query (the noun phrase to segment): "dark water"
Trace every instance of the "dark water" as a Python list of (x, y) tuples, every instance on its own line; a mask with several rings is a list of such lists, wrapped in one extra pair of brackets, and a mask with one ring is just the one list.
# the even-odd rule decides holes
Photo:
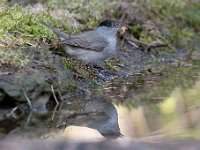
[[(85, 140), (94, 141), (106, 138), (127, 138), (151, 141), (155, 141), (165, 139), (177, 138), (180, 139), (184, 138), (200, 139), (200, 133), (200, 71), (199, 62), (194, 62), (190, 65), (179, 67), (168, 67), (154, 70), (121, 79), (114, 79), (110, 81), (103, 87), (93, 91), (87, 98), (77, 96), (75, 97), (70, 97), (67, 101), (63, 102), (58, 105), (54, 105), (50, 103), (46, 105), (41, 105), (39, 100), (35, 105), (35, 110), (38, 110), (27, 114), (19, 119), (16, 119), (5, 120), (0, 123), (0, 135), (8, 137), (17, 136), (23, 138), (62, 139)], [(20, 115), (20, 111), (15, 109), (16, 118)]]

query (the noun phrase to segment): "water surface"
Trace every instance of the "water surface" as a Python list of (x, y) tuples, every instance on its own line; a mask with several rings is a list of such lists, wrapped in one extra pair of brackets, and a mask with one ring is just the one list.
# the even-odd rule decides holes
[(182, 67), (178, 66), (174, 67), (167, 67), (160, 69), (150, 70), (146, 72), (118, 79), (114, 79), (108, 82), (102, 87), (97, 90), (94, 90), (87, 98), (79, 96), (73, 97), (69, 97), (68, 100), (57, 105), (49, 103), (46, 105), (38, 105), (37, 110), (27, 114), (19, 120), (4, 120), (0, 125), (1, 136), (11, 137), (16, 136), (23, 138), (64, 139), (95, 141), (101, 140), (107, 138), (127, 138), (140, 140), (155, 141), (174, 138), (179, 139), (187, 138), (198, 139), (200, 138), (200, 121), (199, 117), (200, 113), (200, 73), (199, 62), (193, 62), (192, 66)]

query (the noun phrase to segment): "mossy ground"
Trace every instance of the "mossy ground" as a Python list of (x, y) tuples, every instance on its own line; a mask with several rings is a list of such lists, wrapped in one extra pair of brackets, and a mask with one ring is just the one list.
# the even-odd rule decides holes
[(163, 38), (174, 47), (178, 47), (192, 49), (191, 45), (195, 46), (193, 42), (198, 41), (199, 41), (200, 23), (200, 3), (196, 1), (182, 0), (172, 0), (174, 1), (168, 0), (161, 1), (157, 0), (153, 0), (151, 1), (138, 1), (140, 10), (144, 13), (148, 14), (148, 17), (155, 22), (160, 24), (166, 30), (163, 34)]
[[(67, 33), (76, 33), (86, 28), (90, 29), (95, 27), (102, 18), (101, 17), (104, 10), (103, 6), (108, 2), (102, 0), (101, 2), (95, 1), (89, 2), (81, 1), (73, 1), (69, 0), (63, 1), (62, 0), (58, 1), (51, 0), (44, 4), (40, 4), (41, 8), (38, 10), (32, 6), (23, 7), (17, 4), (10, 7), (8, 7), (6, 2), (0, 4), (0, 39), (1, 53), (0, 57), (1, 63), (8, 63), (14, 65), (18, 67), (22, 67), (25, 65), (24, 61), (21, 61), (21, 53), (12, 49), (19, 49), (22, 47), (29, 45), (37, 47), (41, 42), (41, 40), (45, 38), (50, 40), (52, 44), (58, 43), (57, 37), (53, 33), (52, 31), (45, 27), (42, 23), (45, 22), (49, 24), (58, 28)], [(12, 1), (12, 5), (13, 3), (16, 1)], [(13, 62), (16, 61), (17, 63)]]

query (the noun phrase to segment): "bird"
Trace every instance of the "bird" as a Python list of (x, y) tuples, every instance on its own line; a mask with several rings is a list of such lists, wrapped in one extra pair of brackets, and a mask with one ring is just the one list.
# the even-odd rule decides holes
[(123, 137), (123, 136), (120, 131), (118, 120), (118, 114), (116, 109), (114, 105), (110, 102), (109, 102), (102, 100), (97, 99), (93, 100), (89, 99), (85, 104), (82, 109), (82, 112), (71, 114), (73, 115), (69, 115), (63, 118), (63, 120), (61, 124), (57, 126), (57, 128), (64, 129), (70, 126), (78, 126), (87, 127), (92, 129), (96, 129), (103, 137), (110, 139), (115, 139), (119, 137)]
[(77, 59), (87, 64), (94, 64), (100, 61), (104, 61), (106, 59), (110, 57), (116, 56), (117, 52), (116, 45), (117, 47), (117, 32), (119, 28), (119, 22), (111, 20), (104, 20), (104, 21), (100, 23), (98, 27), (92, 30), (83, 32), (78, 34), (67, 34), (62, 32), (57, 28), (55, 28), (45, 23), (42, 23), (50, 29), (59, 37), (60, 41), (64, 46), (65, 52), (72, 57)]

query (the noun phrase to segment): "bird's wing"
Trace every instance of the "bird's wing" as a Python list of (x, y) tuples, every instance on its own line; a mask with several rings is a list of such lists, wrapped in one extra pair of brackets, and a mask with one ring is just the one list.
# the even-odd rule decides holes
[(83, 48), (90, 50), (97, 51), (103, 51), (103, 50), (107, 45), (108, 44), (105, 39), (97, 34), (95, 34), (95, 31), (87, 31), (89, 32), (84, 32), (80, 34), (74, 35), (69, 35), (69, 37), (63, 41), (62, 42), (63, 44), (67, 44), (69, 45), (78, 47)]
[(97, 34), (95, 34), (95, 31), (89, 31), (78, 34), (72, 35), (66, 34), (62, 32), (58, 29), (51, 26), (43, 22), (43, 24), (54, 32), (60, 39), (62, 44), (67, 44), (69, 45), (78, 47), (83, 48), (90, 50), (99, 51), (99, 52), (103, 50), (107, 45), (108, 44), (103, 37), (102, 37)]

